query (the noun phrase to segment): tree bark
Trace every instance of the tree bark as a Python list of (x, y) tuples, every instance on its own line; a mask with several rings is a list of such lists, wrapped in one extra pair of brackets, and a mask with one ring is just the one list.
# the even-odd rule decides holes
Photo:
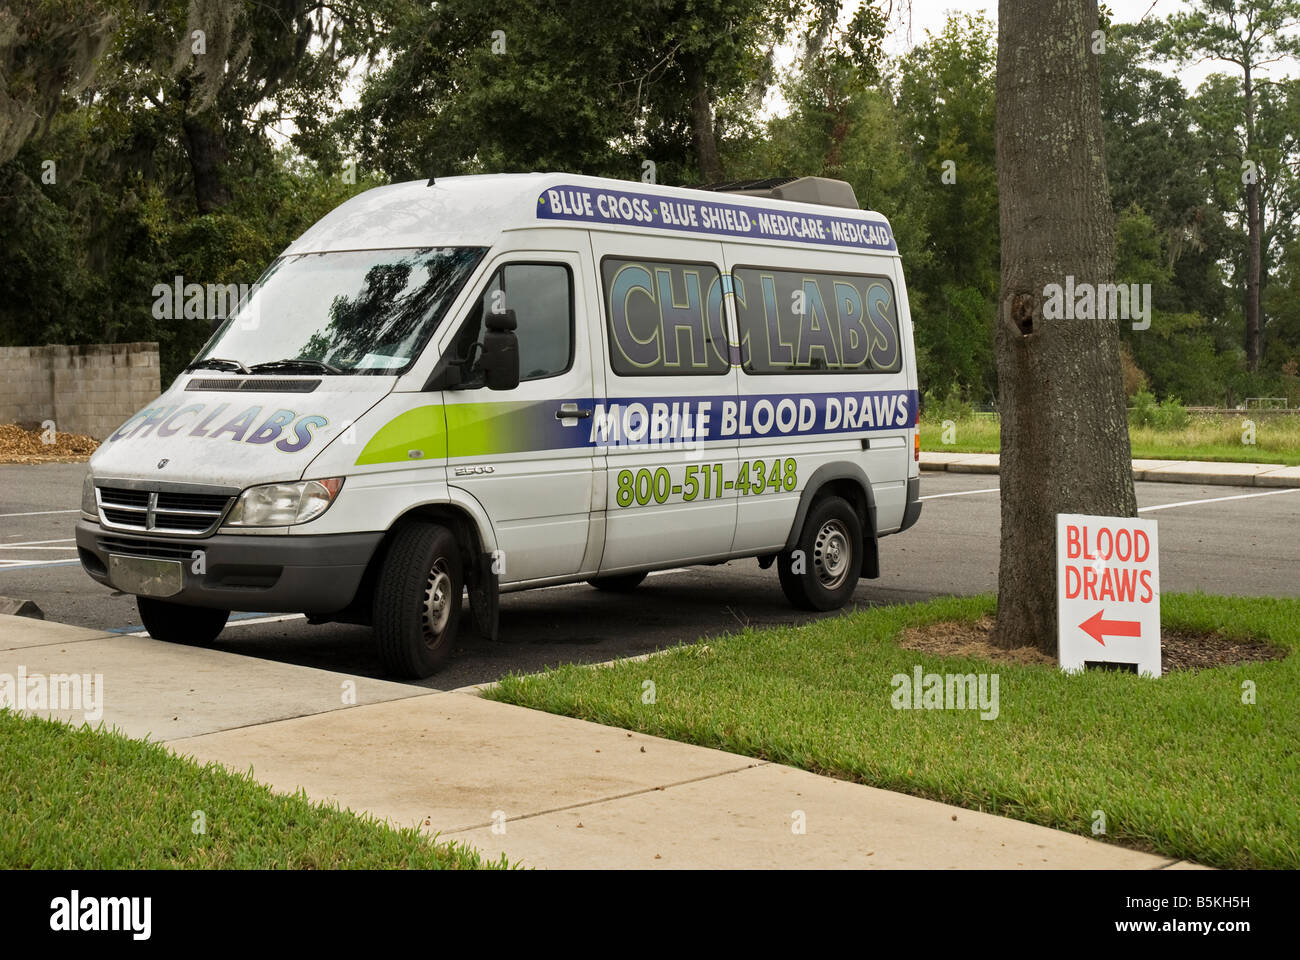
[[(1262, 354), (1261, 295), (1262, 232), (1260, 219), (1259, 186), (1259, 172), (1258, 168), (1246, 184), (1248, 248), (1245, 301), (1245, 362), (1247, 371), (1254, 372), (1258, 369)], [(1254, 93), (1251, 69), (1248, 63), (1244, 70), (1244, 97), (1247, 159), (1254, 161)]]
[(1001, 319), (995, 335), (1001, 414), (1001, 533), (997, 619), (993, 642), (1002, 647), (1033, 645), (1053, 655), (1057, 649), (1055, 558), (1055, 518), (1058, 513), (1136, 516), (1116, 318), (1051, 319), (1043, 316), (1048, 284), (1110, 284), (1114, 268), (1113, 219), (1105, 168), (1098, 69), (1090, 44), (1099, 19), (1095, 0), (999, 0), (996, 133), (1001, 236)]
[(215, 212), (230, 204), (232, 198), (230, 190), (223, 176), (228, 160), (228, 153), (219, 123), (213, 111), (209, 110), (198, 114), (187, 114), (181, 122), (193, 178), (196, 203), (200, 215)]
[(723, 172), (714, 132), (714, 121), (712, 105), (708, 92), (704, 66), (698, 57), (691, 56), (683, 66), (691, 97), (692, 132), (700, 173), (705, 182), (714, 183), (723, 181)]

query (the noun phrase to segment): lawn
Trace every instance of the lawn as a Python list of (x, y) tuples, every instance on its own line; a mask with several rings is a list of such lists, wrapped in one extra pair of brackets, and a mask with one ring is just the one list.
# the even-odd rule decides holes
[[(1190, 415), (1184, 427), (1130, 426), (1133, 458), (1180, 460), (1276, 463), (1300, 466), (1300, 415), (1243, 414), (1237, 417)], [(965, 453), (997, 453), (1000, 448), (1000, 426), (997, 418), (976, 416), (953, 420), (952, 444), (943, 443), (944, 430), (941, 421), (923, 419), (921, 423), (922, 448), (927, 451)], [(1255, 424), (1255, 444), (1244, 444), (1242, 421), (1250, 417)]]
[(202, 766), (173, 754), (161, 746), (86, 727), (77, 728), (0, 709), (0, 869), (152, 869), (163, 868), (312, 869), (362, 868), (463, 869), (505, 865), (485, 862), (476, 851), (460, 845), (438, 845), (414, 828), (393, 829), (383, 823), (309, 801), (302, 795), (286, 796), (214, 764)]
[[(795, 628), (752, 630), (666, 651), (646, 661), (595, 667), (573, 665), (530, 676), (511, 676), (485, 695), (499, 700), (720, 749), (1090, 836), (1099, 810), (1107, 823), (1102, 839), (1218, 867), (1300, 868), (1300, 657), (1171, 674), (1156, 680), (1107, 671), (1068, 676), (1051, 667), (925, 655), (899, 647), (895, 638), (908, 625), (979, 618), (995, 608), (992, 597), (974, 597), (869, 609)], [(1266, 640), (1293, 649), (1300, 643), (1300, 600), (1167, 594), (1161, 598), (1164, 629)], [(999, 715), (990, 721), (969, 710), (895, 710), (891, 678), (919, 666), (937, 673), (996, 673), (999, 678)], [(655, 681), (655, 704), (643, 703), (643, 680)], [(1255, 692), (1254, 704), (1242, 702), (1249, 681)]]

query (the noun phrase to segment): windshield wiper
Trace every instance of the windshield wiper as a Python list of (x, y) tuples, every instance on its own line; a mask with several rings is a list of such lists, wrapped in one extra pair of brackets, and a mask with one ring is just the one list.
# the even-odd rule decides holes
[(222, 358), (206, 358), (193, 362), (185, 368), (186, 372), (197, 369), (208, 368), (225, 370), (232, 369), (242, 374), (249, 374), (251, 370), (238, 361)]
[(254, 364), (249, 371), (263, 371), (281, 369), (306, 369), (336, 375), (343, 375), (342, 370), (323, 361), (309, 358), (287, 358)]

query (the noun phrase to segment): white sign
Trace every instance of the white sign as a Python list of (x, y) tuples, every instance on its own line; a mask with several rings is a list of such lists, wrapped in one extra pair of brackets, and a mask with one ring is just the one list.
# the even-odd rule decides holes
[(1110, 666), (1156, 677), (1161, 675), (1160, 636), (1160, 600), (1157, 525), (1154, 520), (1057, 514), (1058, 647), (1061, 668), (1072, 673), (1093, 666)]

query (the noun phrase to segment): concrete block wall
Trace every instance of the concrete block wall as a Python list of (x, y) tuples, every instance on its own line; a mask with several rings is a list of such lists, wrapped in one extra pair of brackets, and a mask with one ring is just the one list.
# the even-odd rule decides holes
[(57, 431), (86, 434), (101, 440), (160, 393), (159, 347), (155, 341), (107, 345), (23, 347), (0, 347), (0, 423), (19, 423), (30, 427), (52, 419)]

